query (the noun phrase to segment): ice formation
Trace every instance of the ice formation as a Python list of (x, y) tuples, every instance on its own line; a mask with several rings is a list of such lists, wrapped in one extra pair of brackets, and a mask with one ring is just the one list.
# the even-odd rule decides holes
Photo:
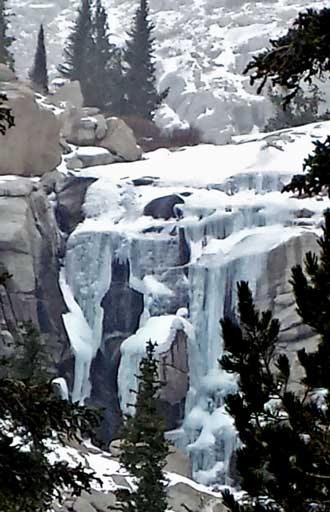
[[(233, 313), (236, 300), (236, 281), (247, 280), (255, 293), (259, 278), (267, 272), (267, 256), (272, 250), (305, 233), (318, 232), (322, 211), (330, 204), (328, 199), (309, 198), (301, 200), (279, 192), (292, 174), (300, 172), (303, 160), (313, 148), (312, 141), (325, 137), (330, 130), (330, 121), (271, 134), (237, 138), (234, 144), (219, 147), (206, 145), (175, 152), (160, 150), (147, 155), (145, 160), (131, 164), (111, 164), (111, 180), (108, 165), (81, 170), (78, 175), (99, 178), (89, 188), (85, 204), (86, 219), (68, 239), (62, 286), (69, 311), (64, 318), (76, 359), (74, 397), (82, 400), (89, 391), (88, 368), (102, 342), (102, 321), (104, 312), (101, 303), (112, 282), (111, 267), (113, 260), (127, 262), (129, 270), (128, 286), (143, 296), (144, 309), (139, 319), (139, 328), (121, 346), (122, 357), (118, 377), (118, 385), (122, 411), (128, 412), (126, 404), (133, 401), (128, 395), (130, 388), (136, 389), (135, 375), (147, 340), (158, 341), (158, 351), (167, 349), (178, 327), (188, 333), (189, 389), (185, 406), (185, 417), (181, 428), (169, 434), (172, 439), (191, 454), (194, 478), (206, 484), (231, 482), (231, 458), (236, 440), (234, 425), (224, 410), (224, 396), (235, 389), (235, 379), (219, 370), (218, 360), (223, 350), (219, 322), (223, 315)], [(143, 216), (143, 208), (151, 199), (177, 193), (184, 198), (180, 218), (165, 220)], [(133, 186), (133, 179), (154, 176), (151, 185)], [(181, 251), (187, 256), (182, 260)]]

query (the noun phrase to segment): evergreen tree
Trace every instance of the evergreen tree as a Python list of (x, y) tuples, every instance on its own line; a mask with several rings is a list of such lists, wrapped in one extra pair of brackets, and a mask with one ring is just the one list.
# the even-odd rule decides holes
[(5, 64), (9, 66), (13, 71), (14, 67), (14, 58), (10, 50), (11, 44), (14, 42), (15, 38), (11, 36), (8, 36), (8, 13), (6, 7), (6, 0), (0, 0), (0, 62)]
[(90, 99), (91, 105), (96, 106), (104, 110), (110, 110), (115, 114), (120, 112), (120, 108), (122, 95), (122, 79), (121, 52), (115, 45), (110, 43), (109, 38), (109, 29), (107, 13), (100, 0), (96, 0), (92, 31), (94, 44), (93, 49), (93, 57), (90, 72), (93, 77), (93, 82), (94, 88)]
[[(252, 72), (250, 79), (252, 84), (257, 81), (261, 82), (256, 92), (260, 93), (269, 79), (273, 86), (278, 86), (287, 92), (283, 102), (284, 107), (289, 104), (292, 99), (296, 97), (301, 89), (301, 81), (311, 84), (314, 78), (324, 78), (329, 75), (330, 69), (329, 51), (330, 47), (330, 34), (329, 30), (330, 18), (330, 8), (325, 8), (319, 11), (311, 9), (299, 14), (293, 25), (286, 34), (275, 40), (271, 40), (272, 47), (253, 58), (244, 72)], [(305, 160), (304, 169), (306, 171), (305, 188), (311, 195), (321, 192), (323, 186), (330, 191), (330, 179), (328, 169), (330, 165), (329, 152), (330, 137), (324, 142), (317, 142), (316, 151)], [(285, 187), (290, 190), (296, 189), (294, 180)]]
[(39, 29), (37, 45), (35, 54), (33, 67), (29, 73), (29, 77), (31, 81), (34, 88), (39, 92), (47, 94), (48, 92), (48, 81), (47, 60), (45, 44), (44, 33), (43, 25), (41, 24)]
[(317, 352), (307, 354), (303, 349), (297, 354), (305, 372), (299, 392), (292, 392), (289, 384), (291, 369), (287, 356), (278, 352), (277, 344), (281, 324), (267, 311), (260, 314), (256, 309), (247, 283), (241, 282), (238, 286), (238, 303), (239, 321), (225, 318), (221, 323), (227, 353), (221, 358), (221, 366), (227, 371), (238, 375), (239, 392), (227, 398), (227, 410), (233, 416), (243, 447), (237, 452), (237, 463), (242, 489), (247, 493), (239, 504), (229, 492), (224, 493), (224, 502), (232, 512), (301, 512), (305, 511), (324, 512), (329, 511), (330, 495), (330, 387), (329, 367), (330, 360), (330, 210), (325, 215), (325, 225), (320, 242), (321, 252), (320, 258), (308, 252), (305, 261), (305, 273), (299, 265), (292, 269), (292, 282), (299, 313), (305, 323), (311, 326), (321, 339)]
[(0, 94), (0, 133), (1, 135), (5, 135), (8, 129), (15, 125), (14, 118), (8, 105), (6, 104), (7, 100), (7, 96), (3, 94)]
[(147, 0), (140, 0), (140, 4), (135, 16), (132, 30), (129, 33), (130, 38), (124, 53), (124, 60), (126, 64), (125, 81), (124, 83), (125, 101), (123, 113), (127, 115), (139, 117), (152, 121), (156, 109), (166, 97), (168, 90), (161, 94), (158, 93), (156, 87), (155, 68), (153, 50), (153, 44), (154, 40), (152, 34), (154, 27), (153, 23), (149, 20), (149, 9)]
[(84, 100), (86, 105), (91, 105), (93, 100), (93, 77), (91, 73), (91, 69), (94, 55), (94, 43), (92, 35), (92, 7), (91, 0), (81, 0), (81, 4), (78, 10), (77, 18), (74, 23), (66, 44), (64, 51), (65, 63), (60, 65), (58, 69), (63, 76), (72, 80), (79, 80)]
[[(62, 501), (64, 491), (71, 492), (73, 496), (79, 496), (83, 490), (89, 491), (95, 475), (82, 464), (71, 467), (67, 462), (57, 458), (52, 463), (48, 460), (56, 445), (64, 446), (66, 441), (73, 439), (79, 440), (80, 433), (90, 434), (99, 422), (99, 417), (93, 410), (59, 399), (53, 392), (47, 369), (49, 367), (46, 350), (37, 332), (30, 323), (22, 326), (15, 324), (12, 333), (12, 355), (1, 357), (0, 365), (0, 510), (4, 512), (44, 512), (49, 509), (54, 499)], [(3, 287), (8, 295), (7, 283), (10, 276), (4, 272), (0, 277), (0, 292)], [(0, 294), (0, 313), (4, 313), (3, 302)], [(4, 339), (0, 330), (0, 342)], [(4, 316), (1, 320), (8, 324)], [(11, 315), (15, 318), (14, 310)]]
[(163, 469), (166, 463), (166, 457), (170, 450), (164, 436), (164, 424), (157, 410), (157, 397), (162, 386), (158, 376), (158, 364), (155, 358), (155, 346), (149, 341), (146, 348), (146, 355), (141, 361), (139, 367), (139, 387), (135, 406), (136, 410), (135, 415), (126, 418), (122, 431), (123, 443), (119, 461), (136, 480), (136, 490), (132, 491), (122, 490), (117, 491), (118, 509), (130, 512), (165, 512), (167, 508), (166, 489), (166, 480), (163, 473)]
[(329, 27), (330, 23), (330, 8), (325, 8), (319, 11), (311, 9), (299, 14), (292, 26), (286, 34), (275, 40), (270, 40), (272, 47), (253, 58), (246, 68), (245, 73), (252, 71), (250, 80), (253, 85), (256, 80), (261, 80), (258, 90), (259, 94), (269, 78), (273, 86), (277, 85), (288, 91), (285, 100), (286, 104), (296, 95), (300, 88), (301, 80), (310, 84), (313, 78), (318, 78), (328, 74), (330, 70), (330, 61), (329, 57), (330, 39)]
[(268, 120), (264, 128), (265, 133), (278, 130), (302, 125), (323, 120), (329, 120), (330, 114), (328, 111), (321, 115), (319, 113), (319, 104), (324, 101), (323, 97), (316, 85), (308, 87), (308, 91), (299, 90), (290, 102), (290, 103), (283, 108), (284, 95), (278, 92), (274, 93), (270, 87), (269, 97), (275, 109), (275, 116), (269, 119)]

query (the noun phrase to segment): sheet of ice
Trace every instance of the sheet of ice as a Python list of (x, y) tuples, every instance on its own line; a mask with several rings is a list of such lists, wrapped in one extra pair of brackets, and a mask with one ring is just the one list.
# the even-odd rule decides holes
[[(227, 179), (237, 175), (252, 174), (266, 175), (274, 172), (288, 181), (291, 175), (301, 173), (303, 161), (314, 148), (313, 142), (319, 138), (324, 139), (330, 131), (330, 121), (311, 124), (300, 128), (295, 128), (272, 134), (262, 134), (252, 138), (248, 136), (236, 138), (236, 143), (219, 146), (207, 144), (184, 149), (177, 152), (161, 149), (146, 154), (144, 160), (130, 163), (111, 164), (111, 168), (109, 166), (100, 166), (85, 169), (79, 172), (79, 176), (100, 178), (104, 179), (108, 178), (108, 182), (104, 181), (110, 189), (112, 183), (120, 183), (127, 175), (131, 179), (147, 176), (155, 176), (160, 179), (159, 186), (202, 187), (224, 183)], [(111, 172), (111, 180), (109, 176), (109, 168)]]
[(78, 402), (83, 403), (85, 399), (89, 396), (90, 390), (90, 367), (95, 350), (93, 334), (78, 304), (74, 298), (72, 291), (65, 278), (63, 269), (60, 275), (60, 284), (65, 302), (69, 311), (63, 314), (63, 321), (70, 340), (71, 348), (75, 357), (74, 382), (71, 398), (73, 402)]

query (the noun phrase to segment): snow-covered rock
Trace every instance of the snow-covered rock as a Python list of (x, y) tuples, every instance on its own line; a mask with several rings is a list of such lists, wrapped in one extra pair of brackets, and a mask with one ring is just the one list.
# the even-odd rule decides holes
[(113, 163), (117, 159), (106, 149), (93, 146), (90, 147), (87, 146), (78, 148), (73, 152), (65, 159), (68, 169), (78, 169), (100, 165), (105, 165)]
[[(256, 89), (250, 86), (248, 77), (241, 74), (251, 57), (268, 46), (270, 38), (274, 38), (283, 33), (300, 11), (310, 7), (317, 9), (328, 6), (327, 0), (266, 0), (260, 1), (234, 0), (149, 0), (151, 17), (155, 25), (155, 39), (158, 83), (161, 91), (170, 86), (170, 92), (166, 101), (166, 107), (161, 109), (156, 118), (160, 127), (193, 125), (200, 128), (206, 141), (219, 144), (229, 142), (232, 134), (249, 133), (254, 126), (262, 126), (271, 112), (269, 101), (256, 95)], [(54, 73), (62, 58), (62, 50), (78, 5), (79, 0), (66, 0), (37, 3), (33, 0), (12, 0), (11, 7), (16, 15), (11, 19), (15, 35), (19, 34), (15, 43), (16, 65), (19, 73), (26, 74), (32, 60), (39, 25), (42, 21), (45, 27), (49, 66)], [(139, 0), (104, 0), (104, 4), (108, 7), (110, 27), (114, 43), (123, 47)]]
[[(118, 504), (115, 494), (118, 489), (133, 489), (133, 479), (119, 463), (116, 457), (112, 457), (108, 452), (104, 452), (86, 441), (81, 445), (60, 447), (53, 446), (54, 451), (50, 454), (50, 458), (56, 460), (60, 459), (65, 461), (71, 466), (76, 466), (79, 462), (86, 468), (93, 470), (97, 479), (92, 484), (91, 493), (83, 492), (80, 497), (64, 496), (62, 505), (54, 503), (53, 508), (54, 512), (106, 512)], [(168, 485), (167, 492), (169, 507), (173, 512), (185, 512), (184, 504), (192, 510), (198, 510), (202, 512), (226, 512), (220, 492), (213, 491), (202, 485), (197, 484), (189, 477), (189, 460), (178, 450), (172, 448), (167, 460), (167, 464), (164, 470)]]

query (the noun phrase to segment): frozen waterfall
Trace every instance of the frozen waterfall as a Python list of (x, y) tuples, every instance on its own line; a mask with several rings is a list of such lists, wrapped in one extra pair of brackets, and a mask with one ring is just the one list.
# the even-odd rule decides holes
[[(189, 378), (184, 397), (184, 419), (180, 411), (180, 426), (168, 434), (171, 439), (191, 455), (194, 479), (206, 484), (231, 484), (233, 475), (233, 453), (237, 442), (235, 428), (224, 407), (225, 396), (236, 389), (236, 379), (221, 370), (218, 361), (223, 351), (219, 321), (225, 315), (233, 315), (236, 305), (236, 281), (246, 280), (257, 297), (271, 271), (269, 255), (296, 237), (317, 231), (323, 209), (329, 205), (328, 199), (298, 199), (279, 192), (283, 184), (293, 172), (298, 172), (306, 153), (312, 149), (312, 140), (328, 132), (328, 123), (287, 131), (283, 135), (258, 135), (252, 140), (222, 147), (202, 146), (164, 155), (164, 150), (147, 155), (145, 161), (111, 166), (111, 178), (109, 166), (81, 171), (81, 175), (99, 178), (89, 187), (85, 204), (86, 219), (68, 239), (61, 285), (69, 311), (63, 316), (75, 358), (73, 399), (83, 401), (90, 392), (90, 366), (99, 349), (103, 350), (102, 364), (112, 364), (115, 394), (123, 412), (128, 412), (129, 388), (136, 388), (136, 371), (149, 337), (165, 350), (171, 345), (174, 331), (180, 329), (187, 334), (187, 355)], [(156, 198), (163, 198), (172, 194), (180, 195), (183, 200), (171, 218), (143, 216), (144, 206)], [(109, 308), (115, 308), (113, 326), (106, 333), (104, 318), (110, 316)], [(132, 303), (135, 309), (133, 321), (126, 322)]]

